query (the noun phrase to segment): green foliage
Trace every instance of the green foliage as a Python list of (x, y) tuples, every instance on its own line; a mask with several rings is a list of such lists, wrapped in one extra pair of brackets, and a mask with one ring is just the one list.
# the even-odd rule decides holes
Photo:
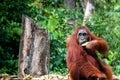
[[(0, 73), (2, 73), (17, 74), (18, 60), (18, 55), (19, 45), (21, 30), (22, 14), (25, 14), (37, 21), (37, 24), (46, 29), (49, 30), (50, 34), (50, 72), (52, 73), (65, 74), (68, 72), (66, 66), (66, 60), (65, 62), (66, 56), (66, 39), (68, 35), (72, 33), (74, 28), (81, 25), (83, 18), (83, 12), (81, 8), (69, 9), (65, 9), (63, 8), (64, 4), (63, 5), (63, 0), (14, 0), (2, 0), (4, 1), (0, 3), (0, 25), (1, 23), (0, 30)], [(120, 55), (119, 57), (120, 53), (119, 54), (120, 48), (119, 46), (120, 42), (120, 31), (120, 18), (119, 20), (120, 14), (119, 16), (120, 8), (120, 1), (115, 2), (115, 0), (110, 0), (112, 1), (102, 1), (98, 3), (97, 0), (95, 3), (96, 11), (94, 15), (92, 16), (91, 21), (87, 23), (87, 25), (94, 34), (103, 38), (107, 41), (109, 46), (108, 59), (105, 59), (106, 62), (112, 66), (115, 74), (116, 74), (120, 73)], [(104, 4), (105, 6), (102, 5)]]
[(16, 0), (18, 1), (10, 0), (2, 0), (4, 1), (0, 2), (0, 18), (1, 16), (0, 22), (1, 26), (0, 24), (0, 73), (4, 73), (15, 74), (17, 73), (17, 69), (18, 65), (17, 66), (18, 58), (19, 42), (20, 35), (21, 33), (21, 28), (20, 30), (21, 24), (22, 13), (26, 13), (26, 9), (23, 9), (27, 7), (26, 4), (27, 4), (27, 0), (22, 2), (23, 1)]

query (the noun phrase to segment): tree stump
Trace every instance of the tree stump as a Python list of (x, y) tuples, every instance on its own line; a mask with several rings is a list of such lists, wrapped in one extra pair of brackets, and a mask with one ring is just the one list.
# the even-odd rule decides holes
[(35, 21), (28, 17), (23, 15), (22, 18), (22, 32), (19, 51), (19, 56), (18, 71), (18, 77), (23, 77), (27, 74), (28, 76), (29, 74), (33, 76), (38, 76), (45, 75), (49, 73), (49, 63), (50, 53), (49, 55), (50, 45), (49, 32), (47, 30), (43, 29), (42, 29), (38, 26), (35, 24)]

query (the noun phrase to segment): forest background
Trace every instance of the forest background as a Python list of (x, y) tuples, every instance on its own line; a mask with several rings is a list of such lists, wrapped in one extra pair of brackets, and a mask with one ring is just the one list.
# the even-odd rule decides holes
[[(49, 30), (50, 34), (50, 73), (63, 74), (67, 74), (68, 72), (66, 65), (66, 39), (68, 35), (72, 33), (75, 28), (76, 27), (81, 25), (83, 20), (84, 14), (84, 9), (82, 5), (86, 0), (3, 0), (1, 1), (0, 2), (0, 50), (0, 73), (7, 73), (13, 75), (13, 74), (17, 74), (18, 70), (18, 61), (19, 47), (21, 31), (22, 15), (23, 14), (27, 15), (36, 21), (38, 25), (39, 25), (43, 28)], [(103, 59), (110, 65), (111, 65), (115, 74), (119, 74), (120, 72), (120, 0), (94, 0), (95, 11), (93, 15), (92, 16), (91, 21), (86, 24), (94, 34), (105, 39), (108, 43), (109, 47), (109, 51), (107, 57), (107, 59)], [(69, 4), (65, 3), (68, 2)]]

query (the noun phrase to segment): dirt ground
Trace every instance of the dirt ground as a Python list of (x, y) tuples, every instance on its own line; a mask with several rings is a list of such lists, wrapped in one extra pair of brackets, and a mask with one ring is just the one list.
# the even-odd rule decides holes
[[(27, 75), (23, 78), (19, 78), (15, 75), (10, 76), (9, 74), (0, 74), (0, 80), (70, 80), (69, 75), (64, 76), (52, 74), (42, 76), (38, 77), (32, 77), (31, 75)], [(120, 74), (119, 76), (113, 75), (113, 80), (120, 80)]]

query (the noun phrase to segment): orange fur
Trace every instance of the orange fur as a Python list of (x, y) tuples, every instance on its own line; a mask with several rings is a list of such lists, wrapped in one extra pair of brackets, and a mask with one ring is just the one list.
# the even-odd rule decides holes
[[(67, 66), (69, 70), (70, 74), (72, 80), (89, 80), (89, 77), (96, 77), (101, 78), (103, 77), (107, 79), (108, 80), (112, 80), (112, 71), (110, 67), (105, 63), (99, 59), (95, 57), (90, 55), (91, 54), (94, 55), (96, 55), (96, 50), (100, 52), (103, 56), (104, 55), (108, 52), (108, 46), (106, 41), (101, 38), (98, 37), (91, 33), (89, 29), (84, 26), (81, 26), (76, 29), (74, 33), (67, 38), (67, 54), (66, 58)], [(89, 37), (89, 41), (87, 42), (90, 42), (86, 45), (87, 46), (85, 47), (89, 49), (89, 51), (84, 50), (82, 46), (78, 43), (77, 36), (77, 34), (80, 29), (85, 29), (88, 33)], [(89, 54), (87, 53), (91, 53)]]

